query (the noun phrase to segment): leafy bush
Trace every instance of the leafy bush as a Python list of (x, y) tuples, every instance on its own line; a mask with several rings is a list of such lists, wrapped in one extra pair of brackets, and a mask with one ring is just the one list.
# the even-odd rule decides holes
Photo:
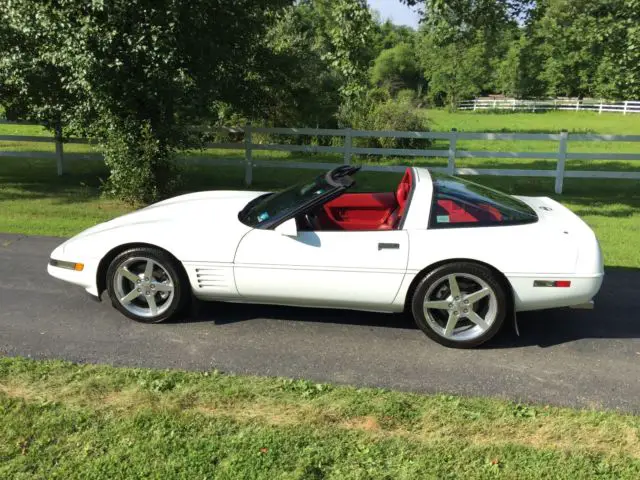
[[(380, 103), (373, 102), (370, 98), (363, 106), (348, 112), (341, 111), (341, 120), (344, 125), (355, 129), (363, 130), (398, 131), (417, 131), (424, 132), (429, 130), (426, 118), (422, 112), (413, 105), (414, 104), (405, 97), (394, 100), (390, 99)], [(362, 147), (375, 148), (427, 148), (431, 143), (429, 139), (384, 137), (354, 138), (354, 145)]]
[(367, 101), (371, 104), (375, 104), (384, 103), (392, 99), (390, 92), (386, 88), (378, 87), (370, 90), (367, 95)]
[(418, 99), (417, 91), (410, 89), (402, 89), (397, 92), (395, 96), (396, 101), (400, 103), (405, 103), (410, 104), (415, 106)]
[(382, 51), (375, 61), (370, 73), (370, 80), (372, 84), (386, 87), (392, 94), (402, 89), (410, 89), (417, 90), (424, 81), (415, 51), (414, 47), (406, 43), (401, 43), (392, 48)]
[[(409, 103), (402, 103), (395, 101), (389, 101), (385, 103), (377, 105), (373, 108), (369, 117), (371, 128), (375, 130), (394, 131), (422, 131), (426, 130), (424, 117)], [(380, 137), (376, 139), (383, 148), (420, 148), (430, 143), (422, 139), (404, 138)]]
[(103, 186), (103, 191), (106, 195), (116, 197), (131, 203), (148, 203), (170, 195), (175, 189), (179, 181), (178, 170), (174, 162), (175, 151), (170, 145), (163, 143), (155, 136), (149, 122), (143, 122), (140, 127), (136, 124), (130, 125), (130, 129), (114, 129), (108, 132), (102, 146), (106, 165), (110, 168), (110, 175), (107, 181)]

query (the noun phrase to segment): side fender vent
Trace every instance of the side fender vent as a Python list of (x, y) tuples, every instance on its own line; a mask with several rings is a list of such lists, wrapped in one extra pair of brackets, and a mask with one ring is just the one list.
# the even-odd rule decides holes
[(219, 290), (223, 291), (230, 290), (233, 283), (232, 274), (232, 268), (208, 267), (197, 267), (195, 271), (198, 287), (202, 289), (215, 290)]

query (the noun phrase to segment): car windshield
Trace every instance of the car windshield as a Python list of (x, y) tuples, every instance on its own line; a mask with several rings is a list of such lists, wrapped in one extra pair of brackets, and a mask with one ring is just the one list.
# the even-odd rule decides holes
[(467, 180), (438, 173), (432, 173), (434, 188), (434, 201), (430, 223), (432, 227), (447, 227), (464, 225), (471, 226), (479, 226), (530, 223), (537, 221), (537, 216), (534, 210), (525, 203), (515, 197)]
[(279, 192), (266, 194), (255, 199), (250, 202), (245, 207), (239, 214), (239, 219), (245, 224), (255, 228), (269, 221), (281, 218), (290, 214), (295, 210), (330, 191), (335, 190), (337, 186), (329, 184), (325, 174), (316, 177), (313, 181), (295, 185)]

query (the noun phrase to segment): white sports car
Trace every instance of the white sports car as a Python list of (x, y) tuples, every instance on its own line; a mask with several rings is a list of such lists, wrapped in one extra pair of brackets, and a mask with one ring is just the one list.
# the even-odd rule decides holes
[(116, 309), (138, 322), (158, 323), (180, 314), (192, 296), (208, 300), (411, 313), (419, 327), (433, 340), (450, 347), (474, 347), (490, 339), (516, 312), (570, 306), (589, 307), (603, 280), (603, 259), (595, 234), (582, 220), (560, 204), (547, 197), (513, 197), (468, 181), (418, 168), (408, 168), (395, 192), (348, 193), (359, 167), (341, 166), (306, 182), (278, 192), (232, 191), (208, 191), (174, 197), (93, 227), (68, 240), (52, 252), (47, 272), (55, 277), (83, 287), (98, 299), (105, 289)]

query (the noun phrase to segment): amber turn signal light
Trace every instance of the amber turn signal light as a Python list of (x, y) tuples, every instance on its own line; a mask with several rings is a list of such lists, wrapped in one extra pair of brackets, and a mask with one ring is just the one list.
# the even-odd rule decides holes
[(78, 272), (83, 271), (84, 267), (83, 263), (70, 262), (57, 260), (53, 259), (50, 259), (49, 263), (51, 266), (68, 269), (78, 271)]

